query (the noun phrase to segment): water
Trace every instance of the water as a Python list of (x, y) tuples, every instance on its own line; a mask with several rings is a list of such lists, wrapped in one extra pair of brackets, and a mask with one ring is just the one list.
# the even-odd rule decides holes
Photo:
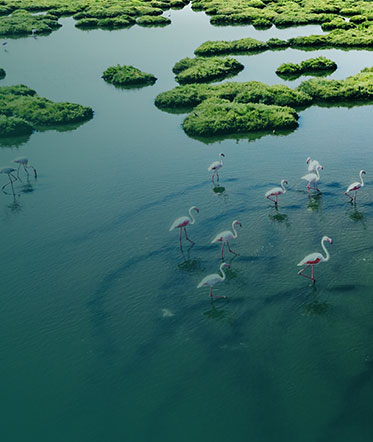
[[(157, 93), (176, 86), (171, 67), (207, 39), (233, 39), (252, 36), (263, 40), (322, 32), (318, 26), (256, 32), (252, 27), (211, 27), (205, 14), (186, 10), (172, 12), (173, 25), (165, 28), (83, 32), (74, 28), (72, 19), (63, 19), (63, 28), (47, 37), (8, 40), (8, 53), (2, 53), (0, 63), (8, 73), (2, 85), (24, 83), (49, 99), (75, 102), (94, 107), (94, 119), (70, 131), (35, 132), (26, 142), (1, 147), (1, 164), (7, 165), (16, 156), (28, 156), (39, 172), (39, 179), (16, 185), (16, 196), (0, 194), (1, 252), (0, 356), (1, 360), (1, 439), (7, 442), (38, 442), (195, 441), (317, 441), (366, 442), (372, 440), (371, 401), (373, 390), (373, 347), (371, 339), (373, 241), (372, 236), (372, 106), (340, 107), (313, 107), (301, 112), (300, 128), (286, 136), (267, 135), (250, 141), (246, 137), (205, 143), (186, 137), (180, 126), (185, 115), (163, 113), (152, 104)], [(292, 50), (238, 57), (246, 68), (236, 79), (288, 84), (273, 73), (279, 64), (323, 54), (337, 61), (338, 69), (330, 78), (344, 78), (371, 64), (371, 52), (324, 50), (308, 53)], [(229, 297), (210, 304), (207, 290), (195, 288), (201, 279), (219, 268), (219, 247), (208, 243), (215, 234), (230, 227), (233, 218), (244, 224), (232, 248), (241, 254), (231, 262), (228, 280), (215, 293)], [(155, 86), (136, 90), (119, 90), (99, 78), (107, 67), (117, 63), (134, 65), (159, 77)], [(298, 276), (296, 264), (308, 253), (321, 250), (320, 239), (325, 234), (333, 238), (330, 261), (316, 268), (317, 286)], [(187, 213), (191, 204), (200, 208), (196, 223), (189, 231), (197, 246), (180, 253), (176, 232), (167, 232), (172, 220)], [(306, 171), (305, 159), (309, 155), (324, 164), (320, 197), (307, 197), (301, 177)], [(220, 176), (225, 192), (213, 193), (206, 167), (223, 151), (227, 157)], [(367, 185), (359, 194), (356, 209), (347, 204), (343, 192), (349, 183), (357, 180), (361, 167), (367, 169)], [(280, 201), (278, 212), (265, 201), (264, 192), (285, 177), (292, 188)]]

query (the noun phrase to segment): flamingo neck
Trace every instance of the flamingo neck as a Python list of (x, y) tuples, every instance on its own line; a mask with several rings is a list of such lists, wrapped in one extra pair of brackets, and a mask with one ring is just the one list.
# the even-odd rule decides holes
[(238, 234), (235, 228), (235, 222), (233, 222), (232, 225), (233, 234), (233, 238), (236, 239), (238, 235)]
[(363, 175), (361, 171), (360, 173), (361, 187), (365, 186), (364, 185), (363, 176), (361, 175)]
[(321, 242), (322, 247), (326, 255), (324, 259), (324, 261), (328, 261), (330, 257), (329, 253), (325, 246), (324, 241), (325, 243), (326, 239), (323, 239)]
[(191, 220), (190, 224), (194, 224), (195, 223), (195, 219), (193, 215), (193, 210), (191, 207), (189, 210), (189, 214), (191, 218)]
[(223, 164), (223, 158), (220, 154), (219, 156), (220, 158), (220, 163), (222, 167)]
[(286, 189), (283, 181), (281, 181), (281, 187), (283, 191), (283, 193), (286, 193)]
[(226, 275), (223, 269), (225, 266), (223, 262), (220, 266), (220, 272), (221, 272), (223, 276), (221, 277), (221, 281), (224, 281), (226, 279)]

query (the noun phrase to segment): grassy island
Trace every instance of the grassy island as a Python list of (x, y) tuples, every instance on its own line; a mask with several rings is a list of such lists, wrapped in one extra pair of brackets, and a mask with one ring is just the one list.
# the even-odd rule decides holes
[(157, 79), (154, 75), (143, 72), (137, 68), (130, 66), (125, 65), (121, 66), (119, 64), (116, 66), (110, 67), (103, 73), (102, 78), (106, 81), (115, 85), (129, 86), (144, 85), (149, 85), (154, 84)]
[(0, 69), (0, 79), (1, 79), (5, 78), (6, 74), (5, 70), (1, 68)]
[(208, 82), (213, 80), (222, 79), (235, 74), (244, 69), (244, 66), (235, 59), (230, 57), (220, 58), (222, 57), (211, 57), (207, 58), (201, 57), (196, 57), (194, 58), (185, 58), (176, 63), (173, 68), (173, 72), (177, 75), (175, 80), (181, 84)]
[(32, 30), (35, 29), (38, 34), (47, 34), (63, 26), (58, 23), (58, 17), (52, 14), (38, 15), (31, 15), (28, 11), (18, 10), (9, 16), (0, 17), (0, 36), (12, 36), (32, 34)]
[(39, 97), (35, 91), (23, 85), (0, 87), (0, 114), (1, 118), (0, 127), (0, 135), (22, 135), (40, 127), (78, 122), (87, 120), (93, 117), (93, 110), (88, 107), (66, 102), (56, 103), (45, 98)]
[(302, 61), (300, 64), (290, 63), (285, 63), (279, 66), (280, 67), (276, 70), (276, 74), (284, 78), (296, 78), (303, 74), (316, 74), (320, 73), (325, 74), (329, 74), (337, 69), (337, 65), (335, 62), (324, 57), (316, 57), (318, 58), (313, 58)]
[(283, 107), (271, 105), (255, 104), (233, 103), (228, 100), (215, 98), (211, 98), (200, 104), (183, 122), (183, 128), (188, 135), (195, 136), (211, 136), (225, 134), (245, 133), (255, 131), (274, 129), (289, 129), (298, 127), (297, 120), (298, 116), (295, 110), (289, 107)]
[(264, 42), (251, 38), (247, 38), (238, 40), (230, 41), (208, 41), (204, 43), (195, 50), (195, 54), (201, 56), (205, 56), (225, 54), (238, 54), (252, 52), (256, 52), (264, 51), (268, 49), (268, 45)]
[(155, 16), (149, 15), (145, 15), (138, 18), (137, 18), (136, 22), (138, 25), (145, 26), (163, 26), (168, 25), (172, 22), (169, 18), (159, 15)]

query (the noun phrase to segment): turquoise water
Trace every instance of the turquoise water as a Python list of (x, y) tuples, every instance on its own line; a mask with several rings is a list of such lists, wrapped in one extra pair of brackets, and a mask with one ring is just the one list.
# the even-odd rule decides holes
[[(366, 442), (372, 440), (371, 399), (373, 391), (372, 294), (373, 239), (372, 234), (372, 106), (340, 107), (312, 107), (300, 113), (300, 128), (286, 136), (268, 135), (249, 140), (245, 137), (205, 143), (188, 138), (180, 128), (184, 115), (163, 113), (152, 104), (156, 95), (177, 85), (170, 68), (207, 39), (233, 39), (251, 36), (264, 40), (321, 32), (319, 26), (262, 31), (247, 27), (211, 27), (205, 14), (186, 10), (172, 12), (173, 25), (165, 28), (83, 32), (75, 29), (73, 19), (62, 19), (63, 28), (47, 37), (8, 40), (8, 52), (2, 52), (0, 65), (8, 72), (1, 85), (24, 83), (49, 99), (75, 102), (94, 107), (95, 118), (73, 130), (36, 132), (29, 138), (1, 148), (1, 164), (9, 164), (16, 156), (27, 156), (38, 171), (39, 179), (17, 184), (15, 196), (0, 194), (1, 250), (0, 358), (1, 412), (1, 439), (7, 442), (198, 441), (313, 442), (317, 441)], [(325, 50), (308, 53), (292, 50), (237, 57), (246, 67), (235, 79), (285, 83), (273, 73), (279, 64), (322, 54), (336, 61), (339, 69), (329, 78), (345, 78), (372, 64), (372, 52)], [(210, 303), (207, 290), (195, 288), (205, 275), (216, 272), (220, 263), (219, 246), (208, 244), (216, 233), (229, 228), (234, 218), (244, 224), (231, 247), (241, 254), (231, 262), (227, 280), (215, 293), (229, 298)], [(121, 91), (99, 78), (108, 66), (119, 63), (134, 65), (159, 77), (154, 87)], [(324, 234), (333, 238), (330, 261), (316, 268), (316, 287), (297, 275), (297, 264), (308, 252), (321, 251), (320, 240)], [(201, 210), (188, 234), (197, 244), (181, 253), (176, 232), (167, 231), (174, 218), (185, 215), (192, 204)], [(309, 155), (324, 164), (319, 197), (307, 195), (300, 177), (306, 173), (305, 159)], [(207, 167), (221, 151), (227, 156), (220, 176), (224, 193), (213, 193)], [(367, 185), (359, 194), (356, 209), (347, 203), (343, 193), (348, 184), (357, 180), (360, 169), (367, 169)], [(280, 199), (278, 213), (264, 198), (264, 193), (284, 178), (289, 181), (290, 191)]]

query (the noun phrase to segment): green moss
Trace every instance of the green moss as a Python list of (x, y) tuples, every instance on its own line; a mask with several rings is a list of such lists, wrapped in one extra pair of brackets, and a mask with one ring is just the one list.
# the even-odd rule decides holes
[(33, 127), (30, 123), (25, 120), (21, 118), (11, 116), (9, 117), (5, 115), (0, 115), (0, 137), (15, 136), (28, 135), (33, 132)]
[(274, 129), (287, 129), (294, 128), (298, 126), (297, 120), (298, 116), (295, 110), (288, 107), (272, 106), (261, 104), (251, 104), (235, 103), (222, 99), (214, 98), (205, 101), (195, 108), (195, 110), (183, 121), (183, 128), (188, 135), (195, 136), (212, 136), (222, 134), (245, 133), (255, 131)]
[(373, 25), (366, 28), (357, 28), (346, 30), (336, 30), (324, 35), (312, 35), (304, 37), (299, 37), (291, 38), (288, 40), (291, 47), (301, 48), (306, 47), (341, 47), (345, 48), (352, 47), (356, 47), (373, 48)]
[(269, 48), (268, 47), (267, 44), (261, 41), (251, 38), (247, 38), (238, 40), (230, 41), (208, 41), (204, 43), (195, 50), (196, 55), (204, 56), (224, 54), (238, 54), (243, 53), (263, 51)]
[(223, 58), (217, 57), (206, 58), (200, 57), (194, 58), (186, 58), (176, 63), (173, 69), (174, 74), (178, 74), (175, 79), (181, 84), (206, 82), (231, 76), (241, 71), (244, 67), (243, 65), (233, 58), (227, 57)]
[(145, 15), (138, 18), (137, 18), (136, 22), (138, 25), (145, 26), (163, 26), (167, 25), (171, 23), (171, 21), (169, 18), (162, 16), (155, 16)]
[(275, 71), (278, 75), (286, 78), (288, 76), (295, 78), (303, 74), (309, 74), (321, 72), (326, 73), (330, 73), (337, 69), (337, 64), (331, 60), (324, 57), (316, 57), (318, 58), (313, 58), (302, 61), (300, 64), (289, 63), (285, 63), (279, 66), (279, 68)]
[(47, 34), (62, 26), (57, 22), (57, 17), (40, 15), (33, 15), (26, 11), (22, 10), (19, 10), (14, 12), (11, 16), (0, 17), (0, 35), (4, 36), (23, 35), (32, 34), (32, 30), (36, 29), (38, 34)]
[(1, 79), (5, 78), (6, 74), (5, 70), (1, 68), (0, 69), (0, 79)]
[(328, 22), (323, 23), (321, 26), (324, 31), (328, 31), (336, 29), (349, 29), (354, 28), (356, 27), (354, 23), (352, 22), (348, 22), (344, 19), (341, 17), (337, 17)]
[(0, 87), (0, 116), (5, 116), (7, 119), (2, 118), (2, 127), (6, 128), (6, 135), (12, 134), (16, 135), (28, 133), (34, 128), (51, 125), (64, 124), (88, 120), (93, 117), (93, 112), (91, 108), (71, 103), (55, 103), (45, 98), (39, 97), (35, 91), (23, 85), (6, 87)]
[(134, 67), (125, 65), (121, 66), (119, 64), (116, 66), (110, 67), (103, 73), (102, 78), (106, 81), (115, 85), (129, 85), (154, 84), (157, 79), (154, 75), (145, 73)]

